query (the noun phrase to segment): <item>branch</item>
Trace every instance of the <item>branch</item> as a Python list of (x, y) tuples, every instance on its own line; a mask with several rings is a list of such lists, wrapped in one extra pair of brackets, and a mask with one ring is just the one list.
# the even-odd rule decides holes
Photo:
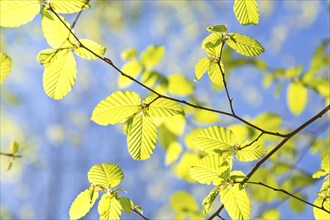
[(5, 156), (16, 158), (19, 158), (23, 156), (19, 155), (18, 155), (10, 153), (6, 153), (0, 152), (0, 155)]
[(144, 220), (150, 220), (146, 217), (139, 211), (134, 207), (132, 207), (131, 210), (137, 214)]

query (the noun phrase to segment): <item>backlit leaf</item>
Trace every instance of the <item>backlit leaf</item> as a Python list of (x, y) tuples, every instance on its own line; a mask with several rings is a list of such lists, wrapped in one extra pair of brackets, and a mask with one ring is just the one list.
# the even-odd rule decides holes
[(33, 20), (34, 17), (39, 13), (40, 9), (40, 1), (38, 0), (1, 0), (0, 5), (1, 3), (0, 12), (0, 26), (5, 27), (17, 27), (21, 25), (25, 24)]
[(180, 74), (170, 74), (172, 75), (168, 76), (168, 92), (177, 95), (186, 96), (191, 94), (194, 90), (194, 86), (184, 75)]
[(190, 172), (191, 177), (200, 183), (204, 184), (208, 184), (212, 183), (216, 185), (220, 184), (224, 179), (228, 177), (230, 168), (230, 166), (228, 162), (226, 157), (223, 157), (217, 154), (213, 155), (208, 155), (201, 159), (197, 165), (191, 167)]
[(254, 39), (248, 36), (242, 34), (236, 33), (230, 33), (229, 35), (230, 37), (226, 42), (228, 46), (229, 46), (237, 52), (243, 55), (248, 56), (257, 56), (264, 52), (264, 49), (260, 43)]
[[(255, 143), (249, 146), (248, 147), (247, 145), (251, 142), (246, 141), (241, 144), (240, 147), (242, 147), (242, 149), (235, 150), (235, 154), (238, 159), (245, 162), (256, 160), (263, 156), (265, 152), (265, 150), (262, 146)], [(246, 148), (243, 146), (247, 146)]]
[(103, 187), (104, 188), (109, 188), (117, 186), (124, 177), (124, 175), (121, 169), (117, 164), (109, 163), (104, 163), (95, 165), (89, 170), (88, 175), (88, 179), (91, 184)]
[[(143, 68), (142, 64), (139, 61), (133, 60), (123, 65), (123, 67), (121, 69), (125, 74), (131, 76), (132, 78), (136, 78), (141, 72)], [(120, 75), (119, 78), (118, 86), (121, 88), (124, 88), (129, 86), (132, 82), (132, 80), (124, 76)]]
[(70, 92), (76, 79), (76, 63), (73, 55), (70, 50), (61, 50), (56, 53), (52, 61), (49, 65), (45, 65), (45, 68), (43, 76), (43, 84), (45, 93), (50, 97), (56, 100), (62, 99), (65, 96)]
[(52, 63), (55, 59), (54, 59), (56, 54), (61, 50), (55, 49), (46, 49), (41, 51), (40, 51), (37, 56), (38, 63), (39, 62), (45, 64), (43, 65), (48, 65)]
[(221, 190), (217, 187), (213, 189), (207, 196), (208, 197), (205, 197), (202, 203), (204, 208), (203, 207), (203, 212), (205, 216), (207, 213), (210, 209), (212, 205), (212, 204), (217, 197), (220, 191)]
[(221, 25), (210, 26), (206, 29), (210, 32), (227, 32), (227, 27), (228, 26), (224, 25), (221, 24)]
[[(330, 219), (330, 214), (324, 211), (317, 208), (313, 207), (314, 216), (316, 220), (321, 220)], [(314, 201), (314, 205), (321, 207), (323, 203), (323, 207), (327, 210), (330, 211), (330, 198), (328, 198), (324, 201), (323, 202), (323, 198), (319, 197)]]
[(97, 105), (94, 109), (92, 115), (91, 120), (97, 123), (97, 124), (107, 126), (105, 125), (112, 124), (121, 123), (127, 120), (131, 116), (140, 110), (140, 106), (141, 102), (140, 96), (136, 93), (131, 91), (122, 92), (121, 90), (117, 92), (113, 93), (106, 98), (101, 101)]
[(198, 122), (206, 124), (210, 124), (218, 122), (220, 119), (220, 115), (214, 112), (209, 112), (206, 114), (205, 115), (205, 111), (200, 109), (196, 109), (193, 113), (193, 116), (194, 120), (198, 121)]
[(133, 159), (140, 160), (145, 160), (149, 158), (153, 152), (158, 138), (156, 126), (153, 121), (149, 116), (143, 114), (139, 114), (134, 116), (132, 122), (128, 126), (128, 136), (127, 138), (128, 150)]
[(211, 62), (209, 58), (208, 57), (204, 57), (200, 59), (197, 63), (195, 67), (195, 80), (197, 81), (201, 79), (201, 78), (205, 73), (208, 69), (210, 62)]
[[(69, 211), (70, 219), (79, 219), (83, 217), (87, 214), (94, 204), (96, 200), (97, 200), (99, 195), (98, 191), (95, 190), (91, 199), (90, 190), (92, 189), (86, 189), (78, 195), (72, 203)], [(93, 188), (93, 186), (90, 187)]]
[(138, 51), (135, 49), (127, 49), (125, 50), (121, 53), (122, 60), (123, 59), (125, 61), (132, 60), (130, 59), (135, 59), (137, 55)]
[(106, 48), (93, 41), (86, 39), (80, 39), (80, 41), (83, 46), (79, 45), (78, 41), (74, 49), (75, 53), (79, 56), (86, 59), (93, 60), (98, 58), (98, 57), (86, 49), (84, 48), (87, 48), (92, 51), (96, 54), (101, 57), (103, 56), (106, 50)]
[(224, 71), (224, 67), (222, 63), (221, 64), (221, 70), (220, 69), (217, 63), (211, 61), (208, 68), (208, 74), (212, 82), (217, 85), (223, 85), (223, 79), (221, 71), (222, 69), (223, 73)]
[(9, 150), (11, 154), (16, 154), (18, 152), (19, 146), (17, 142), (16, 141), (12, 141), (10, 144)]
[(90, 1), (86, 0), (71, 0), (67, 1), (59, 0), (50, 0), (50, 2), (54, 10), (59, 13), (73, 13), (78, 12), (84, 9), (84, 8), (88, 8), (90, 7), (88, 3)]
[(213, 152), (216, 149), (223, 151), (227, 151), (231, 149), (235, 143), (235, 139), (234, 135), (231, 131), (221, 127), (215, 126), (211, 126), (211, 127), (204, 129), (201, 130), (193, 140), (193, 142), (198, 149), (205, 151), (209, 153)]
[(198, 210), (198, 205), (194, 197), (190, 194), (184, 191), (177, 191), (171, 196), (170, 201), (171, 207), (177, 212), (183, 211), (186, 212), (197, 212)]
[(274, 220), (280, 220), (280, 212), (278, 210), (274, 209), (270, 209), (266, 211), (261, 215), (261, 217), (256, 220), (259, 220), (271, 219)]
[(165, 48), (161, 46), (151, 45), (150, 45), (142, 52), (140, 60), (143, 65), (147, 67), (151, 67), (157, 64), (161, 61), (163, 57), (165, 52)]
[(154, 101), (153, 100), (157, 97), (153, 96), (149, 96), (151, 97), (146, 98), (144, 102), (145, 103), (151, 103), (148, 108), (148, 113), (150, 117), (155, 118), (165, 118), (178, 115), (184, 115), (184, 113), (181, 105), (175, 101), (170, 100), (163, 98), (159, 98)]
[(134, 205), (132, 201), (126, 197), (121, 196), (118, 198), (124, 211), (125, 211), (125, 213), (129, 214), (131, 213), (131, 209)]
[(321, 168), (326, 171), (329, 175), (330, 173), (330, 156), (328, 155), (326, 155), (322, 160), (321, 164)]
[(306, 107), (308, 95), (307, 88), (303, 86), (300, 82), (296, 81), (294, 82), (293, 82), (288, 86), (287, 95), (287, 100), (288, 106), (291, 112), (295, 115), (300, 115), (305, 108)]
[(164, 120), (163, 125), (172, 133), (178, 136), (181, 136), (183, 134), (185, 127), (186, 121), (184, 116), (180, 115), (176, 115), (176, 116), (171, 117)]
[(186, 152), (180, 159), (180, 160), (176, 166), (174, 168), (174, 173), (180, 178), (185, 180), (186, 181), (191, 182), (195, 182), (195, 180), (191, 177), (189, 173), (191, 166), (197, 163), (198, 163), (199, 159), (200, 159), (198, 155), (196, 153)]
[(255, 25), (258, 24), (259, 20), (259, 16), (258, 7), (256, 0), (235, 0), (234, 5), (234, 12), (238, 21), (242, 24), (244, 25), (253, 24)]
[(0, 52), (0, 64), (1, 62), (0, 69), (0, 84), (2, 84), (10, 72), (12, 68), (12, 59), (4, 53)]
[(176, 161), (180, 155), (182, 151), (182, 147), (179, 142), (172, 142), (168, 147), (166, 151), (165, 164), (165, 165), (169, 165)]
[(101, 199), (98, 206), (98, 212), (100, 216), (100, 219), (105, 220), (119, 220), (122, 212), (122, 207), (120, 202), (115, 196), (108, 194), (104, 194)]
[(220, 33), (214, 32), (216, 33), (212, 33), (205, 38), (202, 42), (202, 49), (205, 49), (209, 57), (213, 58), (215, 57), (219, 57), (220, 55), (220, 51), (222, 43), (222, 33)]

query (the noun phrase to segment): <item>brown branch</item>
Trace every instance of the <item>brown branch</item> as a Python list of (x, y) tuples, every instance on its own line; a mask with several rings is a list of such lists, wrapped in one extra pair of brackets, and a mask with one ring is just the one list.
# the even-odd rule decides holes
[(13, 153), (8, 153), (0, 152), (0, 155), (9, 157), (18, 158), (23, 157), (21, 155), (11, 154)]
[(132, 207), (131, 210), (137, 214), (144, 220), (150, 220), (146, 217), (139, 211), (134, 207)]

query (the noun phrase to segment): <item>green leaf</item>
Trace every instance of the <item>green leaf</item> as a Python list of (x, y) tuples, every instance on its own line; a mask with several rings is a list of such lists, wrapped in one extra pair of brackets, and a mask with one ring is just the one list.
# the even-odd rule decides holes
[[(125, 74), (131, 76), (132, 78), (136, 78), (141, 72), (143, 70), (143, 66), (142, 65), (139, 61), (133, 60), (123, 65), (123, 67), (121, 69)], [(129, 86), (132, 82), (132, 80), (124, 76), (120, 75), (119, 78), (118, 86), (121, 88), (124, 88)]]
[(271, 219), (274, 220), (280, 220), (280, 212), (278, 210), (274, 209), (270, 209), (266, 211), (261, 215), (261, 217), (256, 220), (259, 220)]
[(242, 25), (254, 24), (254, 25), (258, 24), (259, 20), (259, 16), (258, 7), (256, 0), (235, 0), (233, 9), (237, 19)]
[(140, 96), (136, 93), (131, 91), (122, 92), (121, 90), (117, 92), (113, 93), (106, 98), (101, 101), (97, 105), (94, 109), (92, 115), (91, 120), (100, 125), (104, 125), (120, 123), (126, 121), (129, 117), (133, 115), (140, 110), (140, 106), (141, 102)]
[(12, 68), (12, 59), (4, 53), (2, 52), (0, 52), (0, 64), (1, 62), (0, 69), (0, 83), (1, 85), (9, 74)]
[[(208, 74), (210, 78), (210, 79), (214, 84), (219, 85), (223, 85), (223, 79), (222, 74), (218, 65), (216, 62), (211, 61), (209, 64), (208, 70)], [(224, 73), (224, 67), (221, 61), (221, 69)]]
[(158, 138), (157, 134), (157, 130), (155, 125), (153, 121), (149, 116), (142, 114), (138, 114), (133, 117), (131, 122), (128, 126), (128, 136), (127, 138), (128, 150), (133, 159), (140, 160), (145, 160), (149, 158), (153, 152)]
[(186, 120), (184, 116), (180, 115), (177, 115), (166, 119), (163, 123), (163, 124), (169, 131), (175, 135), (179, 136), (183, 135), (186, 123)]
[[(263, 156), (265, 153), (266, 152), (263, 146), (253, 143), (252, 145), (248, 146), (247, 146), (248, 144), (251, 142), (246, 141), (239, 146), (244, 148), (240, 149), (235, 149), (235, 154), (238, 159), (245, 162), (256, 160)], [(243, 146), (246, 146), (246, 147)]]
[(86, 8), (88, 8), (90, 7), (88, 2), (90, 1), (88, 0), (72, 0), (68, 1), (58, 0), (51, 0), (50, 2), (54, 10), (59, 13), (73, 13), (78, 12)]
[(224, 179), (228, 177), (230, 168), (230, 166), (228, 162), (226, 157), (223, 157), (217, 154), (213, 155), (208, 155), (203, 158), (199, 161), (199, 164), (191, 167), (190, 172), (191, 177), (197, 181), (202, 184), (208, 184), (213, 183), (213, 185), (217, 185), (221, 183)]
[(40, 51), (37, 56), (38, 63), (39, 62), (45, 64), (43, 65), (48, 65), (52, 63), (55, 59), (54, 59), (56, 54), (61, 50), (55, 49), (46, 49), (41, 51)]
[(38, 0), (25, 0), (15, 1), (11, 0), (9, 1), (1, 0), (0, 15), (0, 26), (5, 27), (17, 27), (21, 25), (25, 24), (33, 20), (34, 17), (39, 13), (40, 9), (40, 1)]
[(229, 215), (232, 219), (238, 219), (236, 220), (245, 219), (250, 219), (250, 202), (247, 194), (245, 189), (239, 186), (241, 185), (238, 184), (233, 184), (235, 185), (230, 185), (220, 191), (221, 201)]
[(308, 95), (307, 88), (303, 86), (300, 82), (296, 81), (294, 82), (293, 82), (288, 86), (287, 95), (287, 101), (289, 109), (294, 115), (300, 115), (305, 108), (306, 107)]
[(126, 197), (121, 196), (118, 198), (122, 207), (125, 212), (125, 213), (129, 214), (131, 213), (131, 209), (134, 205), (132, 201)]
[(177, 95), (186, 96), (191, 94), (194, 90), (194, 86), (184, 75), (180, 74), (170, 74), (172, 75), (168, 76), (168, 92)]
[[(66, 24), (64, 25), (59, 19), (59, 18), (54, 15), (49, 13), (48, 16), (43, 15), (42, 20), (42, 28), (43, 34), (46, 39), (48, 44), (53, 48), (57, 49), (58, 48), (72, 48), (76, 41), (75, 37), (70, 33), (74, 31), (73, 30), (70, 25), (66, 20), (66, 19), (59, 15), (60, 19)], [(71, 32), (68, 30), (71, 29)]]
[(205, 73), (207, 71), (211, 61), (208, 57), (204, 57), (200, 59), (197, 63), (195, 67), (195, 79), (193, 80), (198, 81), (201, 79), (201, 78)]
[(176, 161), (180, 155), (182, 151), (182, 147), (180, 143), (175, 141), (176, 142), (172, 142), (168, 147), (166, 151), (165, 161), (165, 165), (169, 165)]
[(123, 59), (125, 61), (132, 60), (130, 59), (135, 59), (137, 55), (138, 51), (135, 49), (127, 49), (125, 50), (121, 53), (122, 60)]
[(212, 204), (217, 197), (220, 191), (221, 190), (217, 187), (213, 189), (207, 196), (208, 197), (205, 197), (202, 203), (203, 207), (203, 212), (205, 216), (207, 213), (210, 209), (212, 205)]
[[(314, 216), (316, 220), (321, 220), (330, 219), (330, 214), (324, 211), (317, 208), (313, 207)], [(323, 207), (327, 210), (330, 211), (330, 198), (322, 199), (324, 198), (319, 197), (314, 201), (314, 205), (321, 207), (323, 203)]]
[(243, 55), (248, 56), (257, 56), (264, 52), (264, 49), (260, 43), (254, 39), (248, 36), (237, 33), (231, 33), (227, 36), (231, 36), (227, 40), (226, 42), (228, 46), (235, 50), (237, 52)]
[(16, 141), (12, 141), (10, 145), (9, 150), (11, 154), (16, 154), (18, 152), (19, 146), (17, 142)]
[(322, 160), (321, 164), (321, 168), (326, 171), (329, 175), (330, 173), (330, 156), (328, 155), (326, 155)]
[(62, 50), (57, 52), (54, 56), (52, 61), (49, 65), (45, 65), (45, 68), (43, 76), (43, 84), (45, 93), (50, 97), (56, 100), (62, 99), (65, 96), (70, 92), (76, 79), (76, 64), (72, 51), (65, 49), (67, 50)]
[(145, 104), (152, 103), (148, 106), (147, 111), (149, 116), (153, 118), (165, 118), (174, 116), (179, 115), (184, 115), (184, 113), (181, 105), (175, 101), (163, 98), (157, 98), (156, 100), (156, 96), (151, 96), (147, 98), (146, 98), (144, 102)]
[(104, 163), (95, 165), (89, 170), (88, 175), (88, 179), (91, 184), (105, 188), (109, 188), (117, 186), (124, 177), (124, 175), (121, 169), (117, 164), (109, 163)]
[[(99, 58), (97, 57), (100, 56), (101, 58), (104, 54), (106, 50), (106, 48), (93, 41), (86, 39), (80, 39), (80, 42), (83, 46), (80, 45), (79, 42), (76, 43), (74, 49), (75, 53), (79, 56), (85, 59), (93, 60)], [(94, 55), (94, 54), (89, 51), (90, 50), (99, 56)], [(84, 48), (88, 48), (89, 50), (87, 50), (87, 49)]]
[(153, 66), (157, 64), (161, 61), (163, 57), (165, 52), (165, 48), (161, 46), (151, 45), (150, 45), (142, 52), (140, 60), (143, 65), (148, 68)]
[(193, 117), (197, 122), (207, 124), (212, 124), (217, 122), (221, 119), (220, 118), (219, 114), (218, 114), (214, 112), (209, 112), (206, 114), (205, 115), (205, 111), (201, 109), (195, 109), (193, 113)]
[(227, 26), (222, 24), (221, 25), (209, 26), (207, 29), (207, 31), (212, 32), (227, 32)]
[(198, 205), (194, 197), (190, 194), (184, 191), (178, 191), (173, 194), (172, 195), (170, 199), (170, 204), (173, 209), (177, 212), (197, 212), (198, 210)]
[(222, 44), (222, 33), (214, 32), (216, 33), (212, 33), (205, 38), (202, 42), (202, 49), (205, 49), (209, 57), (213, 58), (221, 56), (220, 55), (220, 51)]
[(183, 155), (180, 159), (180, 160), (174, 168), (174, 173), (180, 178), (185, 180), (189, 182), (195, 182), (195, 180), (191, 177), (189, 173), (191, 166), (199, 162), (199, 157), (196, 153), (188, 152), (187, 152), (183, 154)]
[(104, 194), (101, 199), (98, 206), (98, 212), (100, 216), (100, 219), (105, 220), (119, 220), (122, 212), (122, 207), (120, 202), (115, 196), (108, 194)]
[(216, 149), (223, 151), (227, 151), (231, 150), (231, 149), (235, 143), (235, 139), (234, 135), (231, 131), (221, 127), (215, 126), (211, 126), (211, 127), (204, 129), (201, 130), (193, 140), (194, 145), (199, 149), (205, 151), (209, 153), (211, 153)]
[[(70, 219), (79, 219), (85, 216), (93, 206), (99, 195), (98, 191), (95, 190), (93, 194), (93, 196), (91, 199), (90, 192), (91, 189), (86, 189), (78, 195), (72, 203), (69, 211)], [(92, 190), (94, 190), (93, 188), (95, 187), (91, 186)]]

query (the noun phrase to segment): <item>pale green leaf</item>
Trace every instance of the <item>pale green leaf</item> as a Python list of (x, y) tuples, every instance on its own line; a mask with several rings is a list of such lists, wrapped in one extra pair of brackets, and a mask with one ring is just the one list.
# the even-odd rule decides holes
[(157, 98), (156, 100), (156, 96), (151, 96), (147, 98), (146, 98), (144, 102), (146, 104), (152, 103), (147, 107), (147, 109), (148, 115), (153, 118), (165, 118), (174, 116), (179, 115), (184, 115), (184, 113), (181, 105), (175, 101), (163, 98)]
[(180, 115), (176, 115), (176, 116), (171, 117), (164, 120), (163, 124), (169, 131), (175, 135), (180, 136), (183, 134), (185, 128), (186, 122), (186, 120), (184, 116)]
[(126, 197), (121, 196), (121, 197), (118, 198), (122, 207), (125, 212), (125, 213), (129, 214), (131, 213), (131, 209), (134, 205), (132, 201)]
[(206, 29), (210, 32), (227, 32), (227, 26), (222, 24), (220, 25), (210, 26)]
[(19, 145), (15, 140), (11, 142), (10, 145), (9, 150), (11, 154), (16, 154), (17, 153), (19, 148)]
[(235, 0), (233, 9), (237, 19), (240, 23), (244, 25), (253, 24), (255, 25), (258, 24), (259, 20), (259, 16), (258, 7), (256, 0)]
[(228, 40), (226, 42), (228, 46), (229, 46), (237, 52), (243, 55), (248, 56), (257, 56), (264, 52), (264, 49), (260, 43), (254, 39), (248, 36), (237, 33), (230, 33), (229, 36), (230, 36)]
[(226, 210), (231, 218), (237, 220), (250, 219), (250, 210), (251, 208), (249, 199), (245, 189), (239, 186), (239, 184), (233, 184), (235, 185), (230, 185), (220, 191), (221, 202), (222, 202)]
[(121, 56), (124, 61), (129, 61), (127, 60), (135, 59), (137, 55), (138, 51), (135, 49), (128, 49), (124, 50), (122, 53), (121, 51)]
[(326, 155), (322, 160), (321, 164), (321, 168), (326, 171), (329, 175), (330, 173), (330, 156), (328, 155)]
[(163, 57), (165, 52), (165, 48), (161, 46), (151, 45), (150, 45), (142, 52), (140, 60), (142, 64), (146, 67), (151, 67), (157, 64), (161, 61)]
[(200, 160), (199, 156), (195, 153), (189, 152), (187, 152), (183, 154), (183, 155), (180, 159), (180, 160), (174, 168), (174, 172), (179, 178), (189, 182), (195, 182), (195, 180), (190, 176), (189, 172), (192, 165), (196, 164)]
[(104, 163), (95, 165), (89, 170), (88, 175), (88, 179), (91, 184), (105, 188), (109, 188), (117, 186), (124, 177), (124, 175), (121, 169), (117, 164), (109, 163)]
[(0, 64), (1, 62), (0, 69), (0, 83), (1, 85), (9, 74), (12, 68), (12, 59), (4, 53), (2, 52), (0, 52)]
[[(235, 154), (238, 159), (245, 162), (256, 160), (263, 156), (265, 154), (265, 150), (262, 146), (255, 143), (249, 146), (247, 146), (251, 143), (247, 141), (240, 144), (240, 145), (238, 149), (235, 149)], [(245, 147), (246, 145), (247, 147)]]
[(274, 209), (270, 209), (266, 211), (261, 215), (261, 217), (256, 220), (267, 220), (265, 219), (269, 220), (267, 219), (271, 220), (269, 219), (274, 220), (280, 220), (280, 212), (278, 210)]
[(223, 79), (221, 71), (222, 70), (224, 73), (224, 67), (221, 61), (221, 70), (220, 69), (218, 63), (211, 61), (209, 64), (208, 70), (208, 74), (210, 78), (211, 81), (216, 85), (223, 85)]
[[(70, 219), (79, 219), (83, 217), (87, 214), (94, 204), (96, 200), (97, 200), (99, 195), (98, 191), (94, 190), (93, 196), (91, 198), (90, 194), (90, 190), (92, 189), (86, 189), (78, 195), (72, 203), (69, 211)], [(94, 188), (92, 185), (91, 188)]]
[(78, 12), (84, 9), (84, 8), (88, 8), (90, 7), (88, 2), (90, 1), (88, 0), (71, 0), (67, 1), (59, 0), (50, 0), (50, 2), (54, 10), (59, 13), (73, 13)]
[(197, 81), (201, 79), (201, 78), (205, 73), (207, 71), (211, 61), (208, 57), (204, 57), (200, 59), (197, 63), (195, 67), (195, 80)]
[[(143, 68), (142, 64), (139, 61), (133, 60), (123, 65), (123, 67), (121, 69), (125, 74), (133, 78), (135, 78), (140, 74), (143, 69)], [(132, 82), (132, 80), (124, 76), (120, 75), (119, 78), (118, 86), (121, 88), (124, 88), (129, 86)]]
[(128, 150), (133, 159), (140, 160), (145, 160), (149, 158), (153, 152), (158, 138), (157, 134), (157, 130), (155, 125), (153, 121), (149, 116), (142, 114), (138, 114), (133, 117), (132, 122), (128, 126), (128, 136), (127, 138)]
[(172, 195), (170, 199), (170, 204), (173, 209), (177, 212), (197, 212), (198, 210), (198, 205), (194, 197), (190, 194), (184, 191), (178, 191), (173, 194)]
[(212, 33), (205, 38), (202, 42), (202, 49), (206, 49), (205, 50), (210, 58), (215, 58), (220, 56), (220, 51), (222, 44), (222, 33), (214, 32), (216, 33)]
[[(314, 216), (316, 220), (321, 220), (330, 219), (330, 214), (324, 211), (317, 208), (313, 207)], [(328, 198), (324, 201), (323, 201), (324, 199), (320, 197), (319, 197), (314, 201), (314, 205), (321, 207), (323, 203), (323, 207), (327, 210), (330, 211), (330, 198)]]
[(182, 151), (182, 147), (180, 143), (175, 141), (176, 142), (172, 142), (168, 147), (166, 151), (165, 161), (165, 165), (169, 165), (176, 161), (180, 155)]
[(288, 86), (287, 95), (287, 101), (289, 109), (294, 115), (300, 115), (305, 108), (306, 107), (308, 95), (307, 88), (303, 86), (300, 82), (296, 81), (294, 82), (293, 82)]
[(326, 170), (320, 169), (316, 171), (312, 176), (312, 178), (316, 179), (326, 175), (328, 173), (324, 171)]
[[(79, 42), (76, 42), (74, 49), (75, 53), (79, 56), (86, 59), (93, 60), (103, 56), (106, 50), (106, 48), (93, 41), (86, 39), (80, 39), (79, 41), (83, 46), (80, 45)], [(96, 54), (99, 56), (97, 56), (89, 51), (90, 50)], [(84, 48), (88, 48), (88, 50), (86, 49)]]
[(45, 64), (43, 65), (48, 65), (52, 63), (55, 59), (56, 54), (61, 50), (57, 49), (46, 49), (41, 51), (40, 51), (37, 56), (38, 63), (39, 62)]
[(191, 167), (190, 172), (191, 177), (200, 183), (205, 184), (209, 184), (214, 183), (212, 184), (217, 185), (221, 183), (224, 179), (228, 177), (230, 168), (230, 166), (228, 162), (226, 157), (223, 157), (217, 154), (213, 154), (215, 155), (208, 155), (201, 159), (197, 165)]
[[(294, 212), (302, 214), (301, 213), (305, 210), (306, 206), (305, 208), (305, 203), (302, 202), (294, 198), (290, 197), (288, 202), (290, 207)], [(295, 197), (296, 196), (306, 201), (307, 198), (303, 195), (299, 193), (295, 193)]]
[(172, 75), (168, 76), (168, 92), (177, 95), (186, 96), (191, 94), (194, 90), (194, 86), (184, 75), (180, 74), (170, 74)]
[(217, 197), (220, 191), (221, 190), (217, 187), (213, 189), (207, 196), (208, 197), (205, 197), (202, 203), (203, 207), (203, 212), (205, 216), (207, 213), (210, 209), (212, 205), (212, 204)]
[(199, 149), (205, 151), (209, 153), (211, 153), (216, 149), (220, 150), (221, 151), (230, 151), (233, 146), (235, 143), (235, 139), (234, 135), (231, 131), (221, 127), (215, 126), (211, 126), (211, 127), (204, 129), (201, 130), (193, 140), (194, 145)]
[(115, 196), (108, 194), (104, 194), (101, 199), (98, 206), (98, 211), (101, 220), (119, 220), (122, 213), (122, 207), (120, 202)]
[[(72, 48), (76, 41), (75, 37), (70, 33), (73, 32), (73, 30), (70, 25), (66, 20), (66, 19), (59, 15), (59, 16), (62, 21), (62, 22), (60, 21), (58, 17), (53, 14), (48, 13), (50, 14), (47, 16), (43, 16), (42, 19), (42, 28), (43, 34), (46, 39), (48, 44), (53, 48), (57, 49), (58, 48)], [(62, 23), (63, 21), (65, 25)], [(70, 31), (71, 28), (71, 32)]]
[(205, 115), (205, 111), (201, 109), (195, 109), (193, 113), (193, 116), (194, 120), (198, 121), (199, 123), (210, 124), (214, 123), (219, 122), (220, 118), (219, 114), (218, 114), (214, 112), (209, 112), (206, 114)]
[(25, 24), (33, 20), (34, 17), (39, 13), (40, 9), (40, 1), (38, 0), (1, 0), (0, 3), (1, 7), (0, 8), (0, 26), (5, 27), (17, 27), (21, 25)]
[(92, 115), (91, 120), (97, 123), (97, 124), (107, 126), (105, 125), (112, 124), (121, 123), (127, 120), (131, 116), (140, 110), (140, 106), (141, 102), (140, 96), (136, 93), (131, 91), (122, 92), (121, 90), (117, 92), (113, 93), (106, 98), (101, 101), (97, 105), (94, 109)]
[(50, 97), (56, 100), (62, 99), (65, 96), (70, 92), (76, 79), (76, 63), (73, 55), (70, 50), (62, 50), (57, 52), (54, 56), (52, 61), (49, 65), (45, 65), (45, 68), (43, 76), (43, 84), (45, 93)]

